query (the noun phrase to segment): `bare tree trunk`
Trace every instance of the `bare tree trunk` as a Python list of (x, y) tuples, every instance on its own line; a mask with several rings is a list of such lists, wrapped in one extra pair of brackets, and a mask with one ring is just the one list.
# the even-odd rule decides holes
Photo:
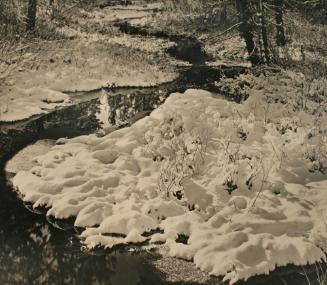
[(283, 46), (286, 44), (286, 40), (284, 28), (283, 13), (284, 4), (284, 0), (274, 0), (275, 10), (276, 29), (276, 44), (279, 46)]
[(239, 16), (240, 24), (240, 33), (241, 37), (245, 40), (247, 51), (249, 55), (249, 58), (252, 64), (256, 65), (256, 64), (260, 63), (260, 58), (258, 54), (258, 49), (256, 45), (254, 40), (252, 18), (252, 12), (250, 8), (250, 1), (248, 0), (236, 0), (236, 6)]
[(263, 0), (259, 0), (259, 9), (260, 29), (260, 36), (262, 43), (261, 42), (262, 52), (262, 59), (264, 59), (265, 63), (269, 63), (270, 61), (270, 56), (268, 38), (267, 28), (266, 26), (265, 13), (263, 5)]
[(35, 28), (36, 20), (37, 4), (37, 0), (28, 0), (27, 18), (27, 22), (26, 23), (28, 32), (29, 31), (33, 31)]
[(220, 21), (225, 22), (227, 21), (227, 5), (224, 1), (222, 11), (220, 15)]

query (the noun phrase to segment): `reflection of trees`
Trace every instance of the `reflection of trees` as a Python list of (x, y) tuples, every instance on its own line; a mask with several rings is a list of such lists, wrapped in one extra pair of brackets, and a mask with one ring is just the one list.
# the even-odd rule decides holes
[(110, 111), (108, 115), (108, 120), (112, 125), (119, 124), (123, 122), (127, 121), (137, 114), (141, 112), (148, 111), (152, 111), (155, 107), (160, 105), (164, 101), (164, 96), (158, 92), (158, 90), (150, 88), (145, 88), (144, 90), (132, 93), (122, 94), (108, 95), (108, 103), (110, 107)]
[(98, 256), (93, 256), (85, 254), (81, 252), (79, 243), (70, 234), (57, 230), (46, 224), (45, 220), (41, 216), (37, 216), (27, 211), (15, 198), (13, 194), (6, 189), (0, 189), (0, 199), (1, 203), (0, 214), (0, 284), (8, 285), (15, 284), (67, 284), (71, 285), (78, 284), (110, 284), (110, 278), (116, 273), (116, 257), (108, 255)]
[(17, 199), (11, 189), (6, 189), (1, 182), (1, 171), (0, 174), (0, 285), (7, 285), (63, 285), (67, 284), (72, 285), (131, 285), (162, 284), (155, 269), (148, 264), (144, 263), (142, 257), (137, 255), (119, 254), (114, 255), (106, 254), (92, 255), (82, 252), (79, 240), (71, 233), (58, 230), (47, 223), (44, 216), (31, 213)]
[[(101, 128), (101, 123), (96, 115), (100, 112), (100, 100), (97, 98), (89, 101), (83, 102), (53, 111), (48, 114), (29, 120), (12, 124), (0, 123), (0, 164), (4, 160), (12, 155), (25, 146), (42, 138), (55, 139), (62, 137), (71, 137), (83, 134), (92, 133)], [(108, 120), (112, 125), (119, 124), (130, 119), (139, 112), (152, 110), (162, 102), (164, 96), (154, 87), (152, 88), (135, 88), (131, 94), (127, 91), (125, 93), (112, 95), (111, 93), (108, 93), (108, 103), (110, 107), (108, 111)]]
[[(81, 133), (94, 131), (100, 127), (96, 114), (99, 110), (99, 100), (95, 99), (87, 102), (83, 102), (76, 105), (54, 111), (49, 114), (30, 120), (18, 127), (0, 133), (0, 285), (61, 284), (117, 284), (121, 285), (146, 284), (159, 284), (159, 281), (153, 272), (146, 272), (150, 266), (142, 264), (140, 257), (124, 255), (108, 255), (96, 256), (83, 253), (80, 249), (80, 244), (73, 234), (57, 230), (48, 224), (44, 216), (38, 216), (28, 211), (16, 198), (11, 189), (6, 189), (4, 179), (5, 175), (2, 171), (4, 158), (10, 156), (23, 146), (40, 138), (52, 138), (66, 135), (73, 136)], [(145, 88), (144, 92), (140, 92), (132, 95), (117, 95), (113, 98), (109, 97), (110, 110), (107, 117), (112, 121), (127, 120), (136, 114), (145, 110), (151, 110), (163, 100), (158, 92), (150, 97), (152, 90)], [(118, 112), (120, 114), (119, 119), (115, 117)], [(147, 282), (140, 282), (146, 278)]]
[[(38, 216), (28, 211), (16, 198), (11, 189), (5, 189), (1, 183), (1, 172), (0, 174), (0, 285), (7, 285), (101, 285), (150, 285), (171, 284), (160, 279), (164, 277), (137, 255), (133, 256), (125, 254), (117, 255), (90, 255), (81, 251), (79, 242), (73, 234), (58, 230), (47, 224), (43, 215)], [(255, 283), (264, 285), (293, 284), (307, 284), (303, 272), (293, 265), (278, 269), (275, 273), (264, 277), (254, 277), (247, 282), (240, 282), (240, 284), (251, 284)], [(309, 267), (305, 269), (311, 281), (317, 280), (316, 267)]]

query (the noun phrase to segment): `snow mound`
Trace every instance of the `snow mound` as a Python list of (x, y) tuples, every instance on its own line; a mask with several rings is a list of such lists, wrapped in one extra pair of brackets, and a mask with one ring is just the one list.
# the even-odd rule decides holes
[[(168, 246), (170, 255), (193, 261), (198, 268), (214, 275), (221, 276), (233, 283), (257, 274), (265, 274), (279, 266), (290, 264), (302, 265), (315, 263), (326, 259), (327, 242), (326, 225), (322, 220), (327, 199), (327, 180), (325, 175), (312, 166), (313, 160), (308, 158), (308, 149), (323, 150), (322, 144), (327, 142), (312, 130), (317, 124), (316, 118), (311, 120), (305, 113), (292, 112), (290, 107), (274, 103), (270, 106), (269, 122), (263, 96), (259, 91), (242, 105), (216, 98), (208, 92), (199, 90), (188, 90), (184, 94), (174, 93), (156, 110), (130, 127), (118, 130), (100, 138), (92, 135), (61, 141), (46, 154), (36, 158), (37, 165), (28, 171), (21, 171), (13, 178), (13, 183), (25, 201), (49, 208), (47, 214), (59, 219), (76, 216), (75, 226), (85, 228), (80, 237), (87, 247), (103, 246), (109, 248), (122, 244), (135, 243), (142, 244), (163, 242)], [(319, 165), (326, 165), (324, 159), (320, 158)], [(294, 122), (295, 118), (304, 118), (301, 122)], [(276, 114), (284, 114), (282, 118)]]

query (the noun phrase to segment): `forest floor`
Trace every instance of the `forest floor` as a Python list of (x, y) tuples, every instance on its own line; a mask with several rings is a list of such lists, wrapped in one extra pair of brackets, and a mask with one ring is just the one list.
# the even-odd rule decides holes
[[(204, 43), (203, 49), (213, 57), (206, 63), (211, 66), (242, 64), (248, 66), (245, 47), (236, 30), (225, 33), (209, 24), (201, 25), (196, 21), (189, 23), (177, 13), (175, 15), (162, 9), (160, 2), (149, 5), (119, 6), (111, 6), (101, 9), (97, 7), (91, 11), (76, 9), (65, 23), (55, 29), (55, 35), (47, 40), (43, 40), (27, 38), (14, 45), (14, 50), (11, 42), (2, 42), (0, 69), (1, 86), (0, 97), (0, 121), (10, 121), (21, 120), (36, 114), (43, 113), (57, 107), (64, 106), (70, 103), (70, 97), (61, 93), (79, 91), (87, 91), (109, 86), (144, 86), (155, 85), (175, 79), (177, 75), (176, 66), (182, 64), (166, 54), (166, 49), (175, 44), (168, 39), (159, 39), (151, 36), (145, 37), (124, 34), (114, 24), (118, 22), (127, 20), (132, 26), (145, 27), (149, 30), (162, 31), (171, 35), (181, 34), (196, 37)], [(324, 49), (315, 47), (325, 46), (325, 33), (323, 27), (307, 24), (304, 28), (299, 41), (299, 36), (293, 31), (297, 40), (292, 42), (293, 47), (286, 56), (292, 59), (292, 64), (296, 67), (304, 69), (308, 68), (308, 73), (312, 75), (316, 72), (323, 74), (326, 70), (326, 53)], [(306, 53), (301, 55), (301, 48), (304, 44)], [(311, 32), (315, 32), (317, 36), (312, 39)], [(306, 57), (304, 65), (302, 60), (302, 56)], [(300, 25), (298, 20), (295, 25)]]
[[(85, 229), (81, 235), (83, 243), (91, 249), (101, 245), (108, 248), (127, 243), (147, 244), (145, 248), (156, 248), (156, 243), (165, 243), (157, 249), (164, 257), (156, 264), (174, 281), (187, 281), (211, 284), (217, 281), (209, 275), (224, 276), (226, 281), (235, 282), (260, 274), (267, 274), (278, 266), (314, 264), (326, 259), (327, 241), (326, 230), (327, 144), (326, 51), (323, 47), (325, 29), (307, 22), (303, 23), (302, 38), (293, 41), (289, 50), (279, 50), (289, 64), (289, 69), (278, 66), (254, 68), (246, 61), (245, 47), (235, 30), (223, 35), (225, 40), (217, 40), (223, 31), (209, 29), (200, 31), (167, 13), (159, 2), (146, 5), (112, 6), (77, 11), (71, 19), (69, 25), (58, 28), (59, 39), (49, 41), (29, 43), (22, 54), (14, 53), (2, 67), (6, 75), (0, 95), (0, 121), (16, 121), (71, 104), (71, 93), (118, 86), (153, 86), (176, 79), (180, 65), (190, 65), (167, 55), (167, 49), (175, 45), (170, 39), (122, 33), (116, 24), (122, 21), (155, 33), (159, 31), (171, 35), (195, 36), (203, 42), (203, 48), (211, 57), (205, 62), (208, 66), (233, 65), (248, 67), (246, 72), (232, 79), (223, 77), (214, 84), (224, 93), (248, 99), (241, 104), (227, 101), (202, 90), (192, 90), (172, 94), (165, 103), (150, 115), (131, 126), (100, 138), (93, 135), (61, 140), (45, 154), (35, 158), (31, 168), (19, 171), (12, 181), (25, 201), (48, 208), (48, 215), (61, 219), (76, 216), (75, 226)], [(309, 44), (307, 39), (316, 33), (315, 42)]]
[(131, 36), (121, 33), (113, 24), (118, 20), (126, 20), (137, 17), (144, 17), (151, 13), (151, 9), (136, 7), (126, 10), (119, 6), (102, 9), (96, 9), (91, 12), (79, 10), (70, 19), (70, 24), (56, 29), (57, 38), (53, 40), (39, 40), (23, 42), (15, 49), (9, 49), (5, 52), (0, 65), (0, 73), (2, 77), (0, 99), (0, 121), (12, 121), (25, 119), (31, 116), (45, 112), (56, 107), (69, 104), (70, 100), (65, 92), (88, 91), (113, 86), (152, 86), (175, 79), (177, 75), (175, 68), (174, 60), (165, 53), (165, 49), (170, 46), (172, 42), (146, 37)]

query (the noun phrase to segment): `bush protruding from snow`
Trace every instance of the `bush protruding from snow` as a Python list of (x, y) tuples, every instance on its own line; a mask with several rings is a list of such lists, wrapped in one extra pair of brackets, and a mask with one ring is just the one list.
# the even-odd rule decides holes
[[(48, 215), (61, 219), (76, 216), (75, 226), (86, 228), (80, 236), (88, 248), (102, 246), (110, 248), (118, 244), (164, 242), (168, 246), (170, 255), (194, 261), (197, 267), (214, 275), (221, 275), (232, 283), (259, 274), (265, 274), (277, 267), (292, 263), (298, 265), (312, 264), (326, 258), (327, 242), (326, 227), (322, 220), (327, 199), (327, 178), (319, 169), (309, 172), (311, 161), (307, 158), (308, 148), (321, 149), (323, 132), (312, 134), (312, 130), (318, 123), (304, 112), (300, 114), (285, 104), (273, 102), (269, 105), (259, 89), (243, 105), (215, 98), (212, 94), (199, 90), (188, 90), (184, 94), (174, 93), (156, 110), (130, 127), (118, 130), (100, 138), (93, 135), (74, 138), (53, 147), (50, 152), (37, 158), (37, 165), (29, 171), (21, 171), (13, 179), (14, 185), (26, 201), (34, 203), (34, 207), (40, 206), (49, 207)], [(280, 113), (291, 126), (281, 129)], [(181, 236), (186, 237), (186, 244), (178, 241)], [(324, 120), (327, 113), (322, 113), (318, 120)], [(300, 123), (291, 123), (297, 118), (301, 119)], [(321, 164), (326, 162), (321, 155)]]

